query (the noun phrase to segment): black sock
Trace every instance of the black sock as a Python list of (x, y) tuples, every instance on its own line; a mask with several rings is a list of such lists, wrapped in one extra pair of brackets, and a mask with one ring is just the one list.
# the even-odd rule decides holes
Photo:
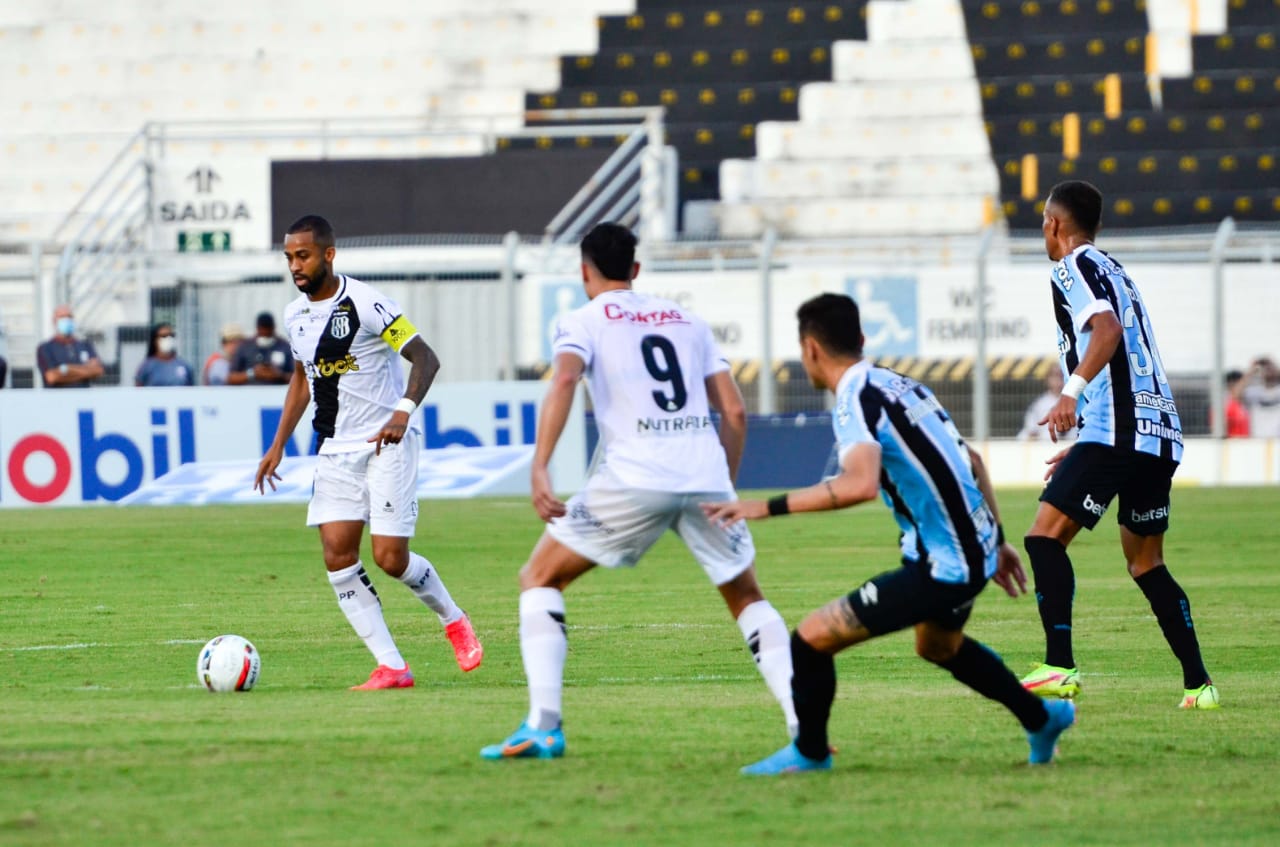
[(966, 636), (956, 655), (946, 662), (939, 662), (939, 666), (947, 670), (959, 681), (985, 697), (997, 701), (1009, 709), (1026, 729), (1033, 732), (1043, 727), (1048, 719), (1048, 714), (1040, 698), (1024, 689), (1020, 682), (997, 655), (984, 645)]
[(1075, 589), (1074, 572), (1065, 548), (1057, 539), (1041, 536), (1026, 536), (1024, 542), (1034, 576), (1035, 593), (1046, 639), (1046, 664), (1064, 668), (1076, 668), (1072, 647), (1072, 607)]
[(1184, 689), (1198, 688), (1210, 681), (1202, 659), (1187, 597), (1165, 565), (1159, 565), (1134, 580), (1148, 600), (1167, 641), (1182, 666), (1184, 678)]
[(833, 657), (810, 646), (797, 632), (792, 632), (791, 651), (793, 665), (792, 690), (799, 728), (795, 742), (799, 751), (809, 759), (824, 760), (829, 754), (827, 728), (831, 707), (836, 691), (836, 677)]

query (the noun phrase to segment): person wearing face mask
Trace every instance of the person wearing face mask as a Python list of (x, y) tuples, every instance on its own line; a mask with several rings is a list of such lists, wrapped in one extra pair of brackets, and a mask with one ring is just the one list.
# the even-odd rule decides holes
[(153, 327), (147, 357), (140, 365), (135, 376), (135, 385), (145, 387), (189, 386), (194, 384), (193, 370), (189, 363), (176, 354), (177, 342), (172, 324), (162, 323)]
[(227, 382), (232, 385), (259, 384), (286, 384), (290, 381), (294, 365), (292, 351), (289, 343), (275, 334), (275, 319), (269, 311), (258, 315), (256, 322), (256, 335), (239, 346), (233, 359)]
[(88, 388), (91, 382), (103, 375), (104, 369), (92, 341), (75, 337), (76, 326), (71, 307), (65, 303), (56, 307), (54, 312), (55, 336), (37, 346), (37, 366), (46, 388)]

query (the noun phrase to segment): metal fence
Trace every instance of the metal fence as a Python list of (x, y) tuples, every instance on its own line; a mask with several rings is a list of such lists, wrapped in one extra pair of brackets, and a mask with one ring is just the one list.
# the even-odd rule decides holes
[[(672, 296), (709, 321), (730, 358), (753, 414), (776, 415), (822, 412), (830, 400), (809, 386), (795, 355), (794, 304), (822, 290), (846, 290), (864, 302), (864, 321), (876, 319), (867, 305), (891, 305), (879, 318), (901, 321), (904, 334), (914, 316), (918, 346), (868, 351), (874, 358), (930, 384), (967, 436), (1015, 438), (1028, 407), (1044, 389), (1046, 375), (1057, 366), (1047, 274), (1050, 267), (1039, 239), (1012, 238), (994, 229), (976, 238), (791, 241), (767, 237), (753, 241), (719, 242), (674, 240), (641, 244), (639, 288)], [(513, 235), (502, 238), (365, 239), (340, 243), (336, 269), (376, 285), (398, 301), (442, 358), (441, 380), (539, 378), (548, 368), (545, 341), (547, 322), (581, 296), (577, 247)], [(1155, 324), (1188, 436), (1208, 434), (1221, 425), (1222, 375), (1233, 367), (1244, 369), (1255, 355), (1279, 353), (1280, 298), (1263, 296), (1267, 280), (1280, 282), (1280, 231), (1238, 229), (1229, 220), (1216, 230), (1126, 234), (1100, 237), (1100, 245), (1124, 263), (1153, 307)], [(218, 346), (221, 326), (236, 321), (252, 334), (255, 315), (265, 310), (277, 315), (295, 292), (278, 253), (263, 251), (243, 253), (146, 253), (147, 313), (98, 334), (111, 379), (127, 385), (144, 353), (148, 325), (164, 320), (176, 325), (181, 354), (197, 369)], [(18, 251), (0, 265), (0, 316), (15, 386), (40, 382), (31, 372), (35, 345), (49, 330), (48, 258)], [(916, 303), (895, 313), (894, 298), (910, 287)]]

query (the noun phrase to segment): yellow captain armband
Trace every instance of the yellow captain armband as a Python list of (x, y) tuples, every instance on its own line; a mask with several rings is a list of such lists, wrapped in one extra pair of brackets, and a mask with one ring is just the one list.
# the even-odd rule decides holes
[(418, 330), (402, 315), (394, 320), (380, 335), (396, 352), (400, 352), (404, 345), (412, 338), (418, 335)]

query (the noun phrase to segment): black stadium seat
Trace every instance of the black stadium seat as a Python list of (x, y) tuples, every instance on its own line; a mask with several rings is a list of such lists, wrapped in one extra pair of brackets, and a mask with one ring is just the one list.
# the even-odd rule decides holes
[(1273, 21), (1273, 26), (1265, 28), (1250, 27), (1217, 35), (1197, 35), (1192, 38), (1193, 66), (1197, 71), (1230, 70), (1275, 69), (1280, 68), (1280, 27), (1275, 26)]
[(732, 1), (709, 4), (705, 8), (669, 0), (629, 15), (604, 16), (599, 19), (600, 49), (649, 46), (662, 48), (719, 43), (768, 46), (778, 43), (841, 38), (866, 39), (865, 3), (848, 0), (830, 0), (826, 2), (785, 2), (781, 0), (753, 3)]
[[(1071, 159), (1058, 154), (1036, 155), (1037, 168), (1043, 188), (1037, 195), (1043, 194), (1052, 183), (1065, 179), (1082, 179), (1107, 188), (1108, 194), (1203, 193), (1217, 191), (1245, 191), (1274, 182), (1280, 167), (1280, 146), (1244, 151), (1225, 150), (1196, 152), (1182, 150), (1115, 153), (1092, 153)], [(1023, 156), (997, 157), (1003, 196), (1017, 196), (1021, 191)]]
[[(1105, 111), (1107, 73), (1093, 73), (1068, 78), (1045, 76), (980, 78), (980, 90), (984, 111), (988, 118), (1005, 115)], [(1120, 100), (1124, 109), (1151, 110), (1152, 104), (1145, 74), (1139, 73), (1118, 74)]]
[(970, 38), (979, 40), (989, 37), (999, 37), (1007, 40), (1033, 38), (1052, 33), (1062, 36), (1083, 36), (1119, 32), (1145, 31), (1148, 26), (1145, 0), (998, 0), (961, 0)]
[(976, 71), (980, 77), (1057, 76), (1095, 73), (1098, 67), (1105, 67), (1108, 72), (1139, 73), (1145, 71), (1146, 53), (1146, 32), (1142, 30), (1096, 33), (1068, 37), (1042, 36), (1024, 40), (1007, 38), (971, 40), (971, 47)]
[(1198, 72), (1191, 77), (1163, 79), (1162, 86), (1164, 108), (1177, 111), (1205, 109), (1223, 110), (1228, 109), (1274, 109), (1280, 102), (1280, 68), (1273, 67), (1267, 70)]
[[(1193, 193), (1163, 192), (1124, 194), (1107, 191), (1102, 226), (1108, 229), (1164, 227), (1175, 225), (1215, 225), (1229, 215), (1240, 221), (1274, 221), (1280, 218), (1280, 193), (1273, 188), (1241, 191), (1209, 191)], [(1043, 200), (1023, 200), (1014, 195), (1005, 195), (1002, 209), (1012, 229), (1039, 230), (1042, 222)]]
[(609, 85), (739, 83), (779, 81), (805, 81), (831, 78), (831, 39), (761, 45), (736, 45), (719, 42), (703, 46), (610, 48), (593, 55), (562, 57), (561, 62), (561, 84), (565, 87), (584, 87)]
[(701, 85), (675, 85), (667, 87), (656, 85), (612, 86), (585, 88), (563, 88), (555, 92), (526, 95), (526, 108), (531, 109), (650, 106), (663, 105), (666, 109), (666, 119), (670, 122), (708, 122), (782, 120), (796, 120), (798, 116), (798, 86), (790, 81), (751, 84), (725, 83)]
[(1228, 25), (1230, 29), (1255, 26), (1275, 26), (1280, 17), (1280, 0), (1228, 0), (1227, 4), (1228, 14)]
[[(1193, 111), (1128, 111), (1114, 120), (1101, 113), (1079, 114), (1079, 150), (1084, 153), (1190, 150), (1249, 149), (1275, 144), (1280, 136), (1280, 107), (1271, 110)], [(988, 134), (996, 157), (1026, 153), (1061, 153), (1063, 149), (1063, 116), (1059, 114), (1044, 115), (1018, 115), (993, 118), (987, 121)]]

